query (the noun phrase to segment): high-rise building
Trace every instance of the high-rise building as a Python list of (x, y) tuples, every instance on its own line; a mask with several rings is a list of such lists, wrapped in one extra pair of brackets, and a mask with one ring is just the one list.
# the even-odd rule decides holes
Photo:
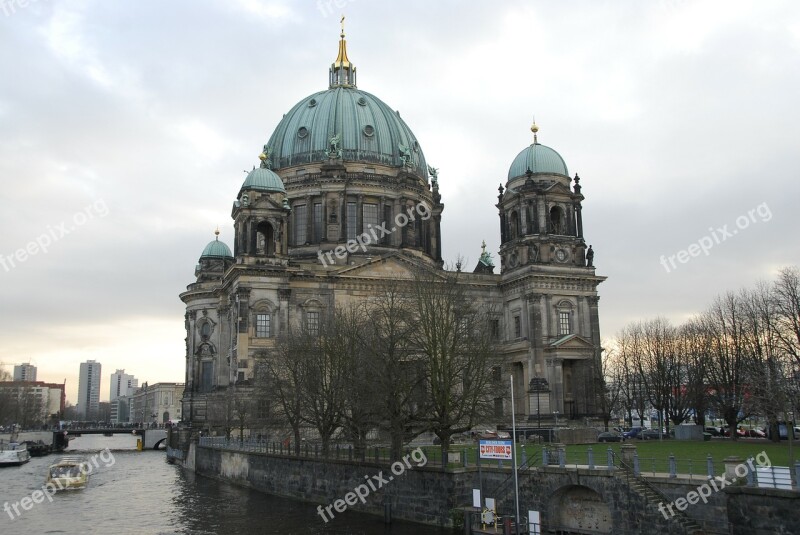
[(15, 381), (26, 381), (35, 382), (37, 379), (37, 368), (33, 365), (26, 363), (14, 366), (13, 379)]
[(132, 396), (138, 386), (138, 380), (132, 374), (126, 374), (124, 369), (118, 369), (110, 376), (110, 393), (109, 400), (113, 401), (121, 396)]
[(99, 401), (101, 378), (101, 364), (93, 360), (89, 360), (80, 364), (79, 389), (77, 408), (78, 415), (84, 419), (91, 419), (97, 414), (99, 406)]

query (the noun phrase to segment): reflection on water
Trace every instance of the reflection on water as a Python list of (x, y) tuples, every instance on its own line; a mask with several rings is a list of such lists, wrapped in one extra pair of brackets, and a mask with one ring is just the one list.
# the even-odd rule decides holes
[[(94, 435), (72, 440), (67, 454), (82, 453), (89, 456), (108, 447), (113, 451), (113, 464), (100, 463), (93, 471), (87, 489), (61, 492), (26, 511), (17, 506), (21, 515), (12, 520), (7, 512), (0, 510), (0, 531), (3, 535), (55, 533), (78, 534), (190, 534), (194, 535), (263, 534), (444, 535), (452, 532), (414, 524), (400, 523), (384, 526), (380, 517), (344, 512), (326, 525), (317, 514), (316, 505), (274, 497), (195, 475), (167, 463), (163, 452), (135, 452), (135, 437), (123, 435), (108, 437)], [(18, 502), (44, 485), (48, 467), (59, 455), (33, 459), (22, 467), (12, 467), (0, 469), (0, 505)]]

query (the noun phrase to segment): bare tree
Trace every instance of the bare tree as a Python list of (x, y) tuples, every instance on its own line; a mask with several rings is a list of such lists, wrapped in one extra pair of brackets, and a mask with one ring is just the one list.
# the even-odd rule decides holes
[(800, 269), (792, 267), (781, 270), (774, 284), (775, 313), (776, 329), (776, 334), (784, 351), (793, 358), (796, 364), (800, 366)]
[(708, 337), (704, 335), (702, 324), (697, 319), (692, 319), (679, 328), (679, 357), (685, 367), (685, 379), (682, 387), (685, 391), (689, 407), (694, 414), (695, 423), (705, 427), (705, 415), (709, 405), (709, 401), (706, 383), (706, 367), (709, 357)]
[(365, 326), (365, 350), (376, 407), (378, 425), (390, 435), (390, 455), (392, 459), (400, 459), (404, 443), (420, 433), (420, 409), (425, 400), (425, 369), (423, 361), (413, 347), (414, 337), (413, 329), (416, 323), (414, 304), (408, 284), (394, 282), (385, 287), (377, 297), (367, 304), (367, 314), (369, 321)]
[(620, 401), (623, 410), (626, 414), (628, 425), (632, 426), (634, 412), (638, 417), (643, 422), (646, 412), (647, 400), (643, 385), (635, 365), (635, 356), (640, 349), (640, 340), (632, 326), (628, 325), (621, 330), (617, 337), (616, 362), (616, 379), (620, 386)]
[(423, 358), (427, 390), (427, 400), (422, 418), (440, 440), (444, 460), (449, 450), (451, 438), (454, 434), (468, 430), (493, 413), (493, 401), (500, 391), (491, 376), (490, 361), (494, 348), (490, 328), (491, 311), (483, 309), (475, 300), (470, 298), (464, 285), (458, 284), (457, 275), (451, 273), (439, 274), (419, 272), (412, 286), (412, 291), (416, 320), (413, 331), (414, 346)]
[(377, 389), (375, 383), (382, 370), (375, 369), (368, 347), (367, 334), (369, 324), (366, 308), (353, 303), (341, 307), (337, 310), (332, 333), (326, 333), (326, 347), (335, 352), (340, 352), (346, 371), (342, 414), (341, 415), (343, 430), (347, 439), (351, 441), (356, 458), (361, 458), (366, 452), (368, 435), (377, 425)]
[(208, 402), (208, 424), (213, 428), (221, 430), (227, 439), (231, 439), (231, 434), (236, 425), (235, 418), (235, 402), (231, 389), (216, 391)]
[(294, 440), (295, 453), (299, 455), (300, 451), (301, 434), (300, 430), (303, 422), (303, 389), (305, 381), (304, 373), (305, 369), (304, 356), (309, 339), (290, 330), (287, 334), (279, 338), (273, 351), (261, 351), (255, 355), (256, 363), (256, 387), (261, 397), (275, 406), (276, 420), (288, 426), (291, 430)]
[(606, 350), (602, 358), (600, 367), (595, 369), (596, 379), (600, 385), (602, 394), (599, 399), (599, 407), (605, 430), (607, 431), (613, 414), (622, 407), (621, 401), (622, 395), (622, 384), (620, 363), (614, 350)]
[(359, 314), (356, 308), (338, 308), (323, 322), (320, 333), (305, 331), (305, 336), (308, 340), (303, 358), (304, 367), (302, 372), (301, 393), (304, 420), (315, 428), (320, 436), (322, 455), (329, 455), (331, 437), (343, 426), (346, 396), (349, 387), (348, 382), (351, 372), (349, 368), (352, 358), (351, 351), (358, 351), (358, 338)]
[(747, 389), (747, 358), (743, 337), (744, 336), (740, 301), (734, 293), (728, 293), (718, 298), (702, 316), (703, 333), (709, 338), (709, 360), (706, 367), (706, 371), (709, 387), (710, 399), (728, 425), (732, 439), (736, 440), (737, 436), (736, 432), (737, 424), (747, 416), (745, 401)]

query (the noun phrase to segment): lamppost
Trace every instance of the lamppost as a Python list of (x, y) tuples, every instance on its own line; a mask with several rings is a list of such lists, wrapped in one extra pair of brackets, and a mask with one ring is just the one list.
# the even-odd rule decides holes
[(529, 387), (529, 393), (536, 393), (537, 399), (537, 427), (541, 429), (541, 413), (540, 406), (541, 394), (549, 392), (549, 386), (548, 381), (544, 378), (535, 377), (530, 380)]

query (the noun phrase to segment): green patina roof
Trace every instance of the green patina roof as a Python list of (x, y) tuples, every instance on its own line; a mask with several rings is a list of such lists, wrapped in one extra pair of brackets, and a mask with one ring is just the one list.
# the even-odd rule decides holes
[(406, 147), (410, 156), (410, 166), (419, 176), (427, 177), (427, 168), (423, 153), (415, 136), (398, 114), (374, 95), (351, 86), (335, 86), (307, 97), (294, 106), (281, 120), (268, 142), (270, 162), (273, 169), (324, 161), (328, 159), (326, 151), (330, 149), (330, 138), (336, 134), (340, 136), (339, 146), (343, 160), (398, 166), (402, 166), (401, 146)]
[(561, 156), (554, 150), (544, 145), (534, 143), (520, 152), (514, 160), (509, 170), (508, 177), (509, 180), (526, 174), (529, 169), (534, 173), (548, 173), (569, 176), (566, 164)]
[(215, 239), (215, 240), (210, 242), (204, 249), (200, 258), (234, 258), (229, 248), (226, 244)]
[(249, 189), (270, 192), (280, 192), (285, 193), (285, 187), (280, 177), (273, 171), (265, 167), (259, 167), (254, 169), (248, 174), (246, 179), (241, 188), (242, 190)]

